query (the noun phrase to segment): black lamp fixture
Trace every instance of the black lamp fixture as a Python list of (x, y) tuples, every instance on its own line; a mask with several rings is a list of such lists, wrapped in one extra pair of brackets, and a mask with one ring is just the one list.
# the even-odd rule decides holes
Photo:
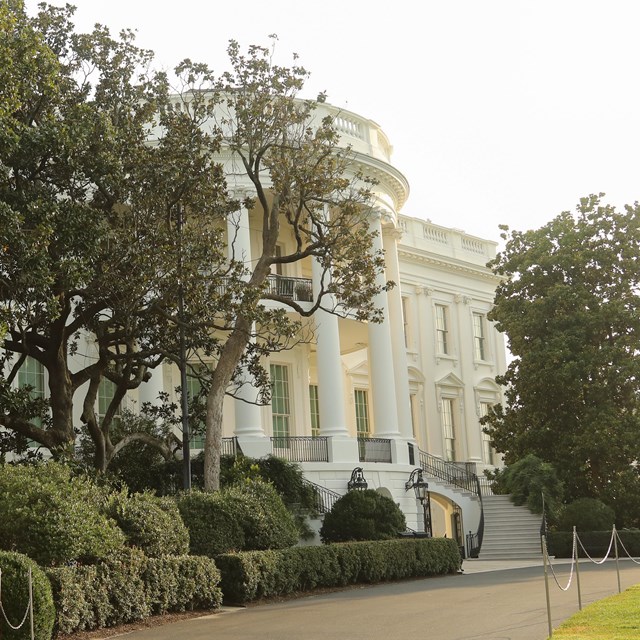
[(421, 468), (416, 468), (411, 473), (408, 480), (405, 484), (405, 491), (413, 489), (417, 500), (419, 500), (423, 508), (424, 528), (424, 532), (428, 537), (432, 537), (431, 511), (430, 500), (430, 494), (428, 490), (428, 484), (423, 477), (423, 472)]
[(368, 484), (364, 476), (363, 469), (360, 467), (355, 467), (352, 472), (351, 477), (347, 485), (349, 491), (354, 490), (359, 490), (363, 491), (368, 488)]

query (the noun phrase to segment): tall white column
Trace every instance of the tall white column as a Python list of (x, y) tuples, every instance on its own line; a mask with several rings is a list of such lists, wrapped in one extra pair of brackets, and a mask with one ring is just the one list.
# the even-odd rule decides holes
[[(375, 296), (374, 301), (375, 306), (383, 311), (383, 319), (381, 323), (368, 322), (369, 353), (369, 372), (372, 392), (375, 436), (394, 439), (399, 437), (398, 420), (392, 343), (388, 299), (386, 291), (382, 291)], [(381, 216), (373, 213), (370, 224), (372, 230), (377, 231), (372, 247), (374, 251), (381, 251), (383, 247), (382, 238)], [(386, 282), (385, 273), (379, 273), (376, 282), (382, 287)]]
[[(237, 393), (234, 401), (235, 417), (235, 423), (234, 434), (238, 437), (257, 437), (264, 438), (265, 434), (262, 424), (260, 406), (256, 404), (257, 398), (257, 389), (253, 386), (251, 377), (247, 371), (243, 371), (242, 378), (243, 383)], [(229, 259), (244, 262), (246, 266), (251, 267), (251, 250), (249, 220), (249, 211), (243, 207), (238, 211), (228, 215), (227, 221), (228, 253)]]
[[(318, 392), (320, 423), (320, 435), (326, 436), (348, 437), (348, 432), (344, 406), (344, 397), (343, 374), (341, 361), (338, 319), (335, 315), (319, 309), (314, 315), (316, 327)], [(320, 280), (322, 273), (322, 269), (318, 261), (314, 259), (312, 265), (313, 286), (314, 298), (320, 293)], [(327, 302), (326, 307), (331, 303)]]
[(414, 440), (412, 426), (409, 383), (404, 327), (399, 267), (397, 249), (397, 241), (402, 235), (397, 229), (383, 234), (383, 244), (385, 251), (386, 278), (395, 282), (395, 287), (387, 294), (389, 307), (389, 315), (395, 378), (395, 386), (399, 431), (401, 436), (409, 440)]

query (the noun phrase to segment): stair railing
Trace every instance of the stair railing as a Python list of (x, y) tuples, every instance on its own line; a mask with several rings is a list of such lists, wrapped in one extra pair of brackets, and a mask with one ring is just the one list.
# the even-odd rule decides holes
[(303, 484), (312, 488), (314, 492), (314, 503), (316, 510), (320, 513), (325, 514), (331, 511), (335, 503), (341, 496), (340, 494), (308, 480), (303, 478)]

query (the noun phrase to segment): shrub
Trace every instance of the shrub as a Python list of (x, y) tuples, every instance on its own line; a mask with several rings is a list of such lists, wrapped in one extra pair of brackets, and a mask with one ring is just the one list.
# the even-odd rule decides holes
[(406, 522), (402, 512), (393, 500), (384, 496), (373, 490), (351, 491), (337, 500), (332, 509), (325, 517), (320, 533), (323, 542), (332, 542), (366, 540), (380, 540), (396, 538), (406, 527)]
[[(587, 554), (594, 558), (601, 558), (606, 555), (611, 541), (612, 531), (591, 531), (578, 534), (580, 542), (578, 546), (579, 557), (585, 558)], [(573, 533), (566, 531), (551, 531), (547, 537), (549, 554), (561, 558), (568, 558), (572, 557), (573, 541)], [(640, 556), (640, 530), (619, 530), (618, 555), (622, 557), (630, 556), (636, 558)], [(614, 557), (614, 549), (612, 545), (610, 557)]]
[(125, 549), (109, 561), (94, 565), (51, 568), (47, 570), (53, 589), (57, 615), (56, 628), (59, 633), (69, 634), (78, 631), (95, 629), (143, 619), (154, 613), (162, 613), (203, 608), (209, 609), (217, 607), (221, 603), (220, 575), (212, 559), (190, 556), (166, 556), (148, 559), (139, 550)]
[(124, 545), (124, 537), (114, 521), (107, 517), (103, 512), (107, 494), (86, 478), (73, 476), (68, 468), (58, 463), (48, 462), (40, 465), (22, 466), (0, 465), (0, 547), (24, 553), (42, 565), (63, 564), (74, 560), (91, 561), (108, 556)]
[(495, 475), (496, 487), (496, 493), (510, 493), (513, 501), (516, 505), (526, 504), (533, 513), (542, 513), (543, 495), (548, 519), (554, 521), (559, 511), (564, 491), (564, 487), (552, 465), (543, 461), (534, 455), (530, 454), (499, 472)]
[(170, 612), (203, 609), (211, 609), (219, 607), (222, 601), (222, 592), (220, 588), (220, 573), (214, 561), (203, 556), (164, 556), (166, 557), (149, 559), (143, 577), (152, 612), (156, 614), (162, 614)]
[(224, 500), (221, 493), (206, 493), (196, 490), (190, 492), (176, 495), (176, 501), (181, 517), (189, 532), (191, 554), (212, 557), (233, 550), (243, 550), (245, 543), (244, 531), (230, 504)]
[[(30, 569), (32, 576), (34, 627), (35, 640), (50, 640), (54, 624), (55, 614), (51, 585), (46, 575), (35, 562), (24, 555), (17, 553), (0, 551), (0, 559), (2, 606), (7, 617), (13, 626), (17, 626), (21, 621), (27, 610), (29, 601), (29, 582), (28, 575)], [(18, 640), (27, 640), (31, 638), (29, 616), (18, 631), (11, 630), (0, 613), (0, 637)]]
[(221, 555), (216, 561), (222, 574), (222, 587), (225, 602), (242, 603), (262, 598), (278, 596), (319, 587), (335, 587), (364, 582), (368, 583), (412, 577), (447, 574), (457, 571), (461, 564), (458, 546), (453, 539), (433, 538), (429, 539), (401, 539), (367, 542), (357, 542), (293, 548), (278, 550), (245, 552)]
[(565, 506), (561, 513), (557, 526), (558, 531), (572, 531), (575, 525), (578, 532), (601, 531), (611, 530), (615, 522), (615, 514), (612, 508), (608, 506), (601, 501), (593, 498), (581, 498)]
[(167, 498), (159, 498), (148, 493), (135, 494), (129, 495), (125, 490), (112, 496), (109, 502), (108, 512), (125, 534), (127, 545), (142, 549), (148, 557), (159, 557), (165, 555), (182, 555), (187, 553), (189, 549), (189, 535), (174, 500)]
[(250, 480), (232, 487), (222, 493), (222, 499), (228, 504), (243, 530), (244, 534), (244, 541), (243, 550), (260, 550), (285, 548), (296, 544), (298, 537), (298, 531), (292, 514), (287, 509), (278, 493), (272, 485), (259, 480)]

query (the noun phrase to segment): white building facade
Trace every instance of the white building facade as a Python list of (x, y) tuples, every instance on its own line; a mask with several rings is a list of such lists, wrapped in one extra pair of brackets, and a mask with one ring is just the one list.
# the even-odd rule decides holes
[[(391, 145), (377, 123), (324, 104), (318, 106), (317, 117), (332, 115), (344, 142), (352, 147), (358, 169), (376, 179), (371, 227), (378, 231), (377, 244), (385, 253), (385, 273), (380, 275), (381, 282), (394, 281), (397, 286), (378, 295), (376, 305), (384, 311), (384, 322), (369, 324), (319, 311), (314, 317), (314, 340), (273, 355), (265, 365), (271, 373), (272, 401), (267, 407), (242, 401), (254, 399), (248, 390), (244, 399), (227, 398), (224, 413), (224, 433), (243, 454), (254, 457), (274, 454), (299, 463), (307, 479), (337, 494), (344, 494), (353, 471), (358, 468), (369, 486), (389, 496), (402, 507), (409, 527), (419, 532), (425, 527), (422, 507), (406, 484), (412, 471), (421, 468), (430, 490), (433, 535), (463, 539), (464, 532), (477, 531), (480, 521), (480, 501), (473, 484), (473, 475), (499, 464), (478, 421), (493, 403), (501, 402), (501, 392), (493, 379), (506, 368), (504, 342), (487, 317), (492, 305), (497, 279), (485, 265), (495, 255), (496, 244), (422, 219), (405, 217), (399, 214), (410, 192), (405, 178), (391, 164)], [(309, 304), (318, 279), (318, 268), (310, 261), (286, 265), (272, 276), (273, 286), (302, 305)], [(261, 240), (260, 217), (243, 208), (229, 224), (230, 251), (249, 260), (258, 253)], [(130, 396), (129, 407), (156, 400), (161, 390), (173, 395), (181, 380), (177, 367), (166, 363)], [(293, 238), (281, 238), (283, 252)], [(87, 337), (87, 353), (93, 346)], [(240, 192), (250, 187), (239, 183)]]

